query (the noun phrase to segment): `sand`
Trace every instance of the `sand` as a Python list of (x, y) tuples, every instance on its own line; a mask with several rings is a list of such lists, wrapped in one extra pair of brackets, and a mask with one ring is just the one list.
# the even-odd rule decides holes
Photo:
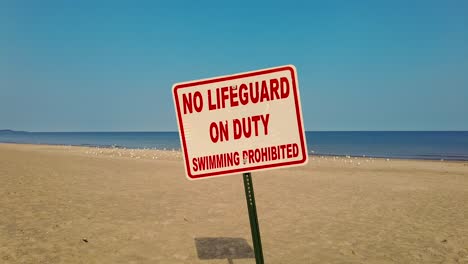
[[(251, 250), (251, 237), (241, 175), (194, 181), (185, 179), (180, 152), (170, 151), (106, 149), (58, 146), (0, 144), (0, 263), (255, 263)], [(308, 166), (253, 173), (253, 178), (264, 253), (266, 263), (468, 263), (468, 162), (462, 162), (340, 158), (311, 156)]]

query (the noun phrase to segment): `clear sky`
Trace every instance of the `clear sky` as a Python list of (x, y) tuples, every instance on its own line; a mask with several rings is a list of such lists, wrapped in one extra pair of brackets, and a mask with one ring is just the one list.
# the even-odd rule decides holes
[(177, 131), (171, 92), (173, 83), (294, 63), (297, 68), (306, 130), (468, 130), (468, 1), (370, 1), (278, 1), (253, 2), (229, 1), (126, 1), (88, 1), (1, 1), (0, 7), (0, 128), (35, 131)]

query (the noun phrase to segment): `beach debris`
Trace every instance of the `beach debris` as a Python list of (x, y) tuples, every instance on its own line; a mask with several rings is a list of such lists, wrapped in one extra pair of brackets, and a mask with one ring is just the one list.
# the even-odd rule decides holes
[(445, 243), (447, 242), (447, 239), (445, 239), (440, 242)]
[(82, 238), (82, 241), (86, 243), (88, 243), (89, 242), (87, 238)]

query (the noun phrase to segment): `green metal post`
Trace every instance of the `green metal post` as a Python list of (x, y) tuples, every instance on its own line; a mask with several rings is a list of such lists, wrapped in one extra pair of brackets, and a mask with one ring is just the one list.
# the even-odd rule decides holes
[(250, 223), (253, 243), (256, 262), (256, 264), (264, 264), (263, 254), (260, 235), (255, 199), (252, 181), (251, 174), (249, 173), (244, 173), (243, 176), (244, 185), (246, 197)]

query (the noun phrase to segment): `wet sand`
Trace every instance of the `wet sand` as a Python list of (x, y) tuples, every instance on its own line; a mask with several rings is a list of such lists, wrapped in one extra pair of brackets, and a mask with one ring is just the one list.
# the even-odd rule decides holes
[[(250, 229), (241, 175), (189, 182), (185, 176), (180, 152), (170, 151), (107, 149), (59, 146), (0, 144), (0, 263), (230, 263), (256, 263), (252, 257)], [(468, 263), (468, 162), (397, 160), (311, 156), (308, 166), (252, 173), (264, 253), (266, 263)]]

